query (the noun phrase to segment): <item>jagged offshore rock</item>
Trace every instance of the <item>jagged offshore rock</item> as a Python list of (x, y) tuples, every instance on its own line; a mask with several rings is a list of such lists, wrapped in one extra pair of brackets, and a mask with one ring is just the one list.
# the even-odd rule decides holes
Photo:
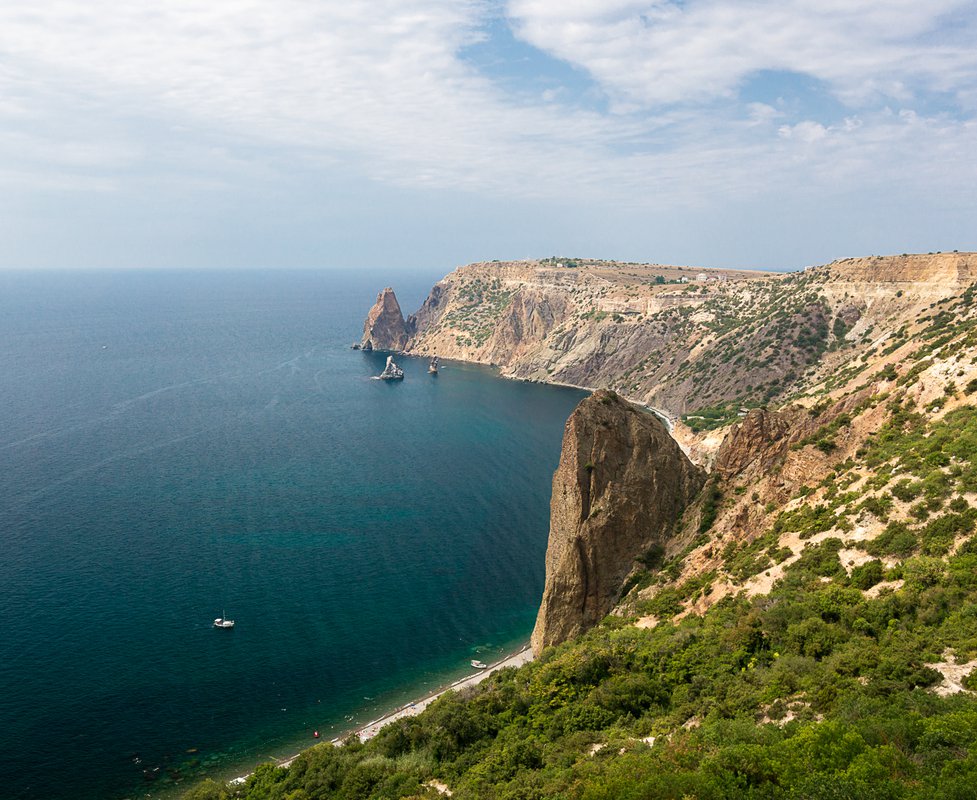
[(364, 331), (360, 346), (361, 350), (388, 350), (401, 351), (405, 348), (410, 337), (410, 327), (405, 320), (393, 289), (387, 286), (378, 294), (376, 302), (370, 310), (364, 324)]
[(704, 484), (704, 472), (689, 461), (659, 419), (632, 406), (612, 392), (602, 390), (581, 402), (566, 424), (560, 462), (553, 479), (550, 532), (546, 556), (546, 579), (544, 593), (532, 639), (533, 652), (539, 654), (544, 647), (566, 641), (596, 624), (612, 609), (636, 560), (656, 544), (664, 545), (683, 511)]
[(384, 370), (378, 377), (382, 380), (400, 380), (404, 378), (404, 372), (393, 360), (393, 356), (388, 356)]

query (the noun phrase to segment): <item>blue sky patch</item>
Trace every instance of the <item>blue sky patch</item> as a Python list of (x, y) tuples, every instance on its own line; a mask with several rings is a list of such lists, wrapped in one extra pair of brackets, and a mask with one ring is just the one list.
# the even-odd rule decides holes
[(536, 103), (549, 92), (553, 95), (548, 99), (564, 104), (604, 113), (607, 109), (607, 98), (596, 82), (584, 71), (550, 55), (516, 38), (506, 18), (500, 14), (487, 17), (481, 30), (487, 36), (484, 40), (461, 50), (457, 57), (472, 66), (511, 96)]
[(853, 112), (836, 99), (825, 82), (806, 74), (784, 70), (760, 70), (748, 78), (739, 90), (739, 99), (742, 104), (761, 103), (771, 106), (785, 115), (785, 121), (790, 122), (805, 120), (814, 120), (826, 125), (838, 122)]

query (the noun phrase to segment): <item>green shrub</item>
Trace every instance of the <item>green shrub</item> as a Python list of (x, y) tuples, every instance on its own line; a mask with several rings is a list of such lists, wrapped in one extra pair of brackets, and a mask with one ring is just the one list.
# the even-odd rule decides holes
[(922, 552), (927, 555), (945, 555), (949, 550), (958, 536), (964, 536), (973, 532), (975, 528), (975, 519), (977, 519), (977, 509), (968, 509), (962, 513), (947, 513), (928, 522), (920, 531), (920, 536), (922, 543)]
[(870, 554), (877, 557), (892, 556), (907, 557), (917, 550), (919, 543), (918, 535), (902, 522), (890, 522), (881, 534), (874, 539), (865, 543), (864, 548)]
[(838, 518), (826, 504), (819, 504), (813, 507), (805, 505), (791, 511), (782, 512), (775, 522), (773, 529), (775, 533), (788, 532), (798, 532), (801, 538), (808, 538), (814, 534), (830, 530), (837, 524)]
[(893, 496), (904, 502), (910, 502), (919, 497), (923, 490), (923, 486), (922, 482), (908, 479), (903, 479), (893, 484), (890, 490)]
[(787, 568), (793, 573), (819, 577), (840, 577), (846, 574), (839, 560), (838, 552), (842, 545), (842, 540), (833, 537), (814, 545), (806, 546), (796, 561)]
[(944, 561), (940, 558), (924, 556), (919, 556), (906, 561), (903, 565), (903, 572), (906, 583), (917, 588), (935, 586), (941, 581), (946, 571)]
[(877, 584), (883, 580), (884, 572), (884, 568), (880, 560), (873, 560), (852, 569), (850, 577), (851, 584), (855, 587), (861, 590), (866, 590)]
[(712, 481), (704, 488), (700, 519), (698, 530), (700, 534), (705, 533), (710, 530), (718, 514), (723, 495), (716, 481)]
[(892, 502), (891, 498), (884, 496), (867, 497), (861, 504), (859, 508), (868, 511), (881, 521), (886, 521), (889, 513), (892, 507)]

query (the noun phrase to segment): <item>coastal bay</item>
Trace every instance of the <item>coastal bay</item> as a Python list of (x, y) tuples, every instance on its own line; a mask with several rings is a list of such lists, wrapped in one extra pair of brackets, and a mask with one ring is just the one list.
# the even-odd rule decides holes
[[(383, 355), (350, 351), (382, 275), (333, 273), (189, 272), (163, 273), (74, 272), (3, 275), (0, 296), (0, 397), (4, 410), (0, 442), (0, 533), (6, 556), (0, 567), (0, 779), (12, 798), (161, 796), (198, 778), (294, 752), (317, 728), (329, 737), (464, 675), (469, 660), (512, 651), (529, 637), (542, 587), (550, 483), (565, 419), (583, 392), (501, 380), (488, 368), (448, 361), (433, 379), (421, 359), (402, 359), (407, 379), (396, 387), (369, 379), (382, 369)], [(413, 283), (398, 278), (406, 303), (419, 305), (433, 278), (419, 275)], [(223, 614), (237, 621), (234, 630), (214, 630), (210, 621)]]

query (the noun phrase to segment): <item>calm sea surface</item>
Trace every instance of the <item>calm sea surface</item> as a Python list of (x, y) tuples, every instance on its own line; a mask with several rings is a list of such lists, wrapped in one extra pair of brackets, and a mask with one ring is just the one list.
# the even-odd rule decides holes
[[(421, 360), (403, 359), (407, 380), (393, 385), (369, 379), (381, 370), (384, 356), (350, 351), (379, 288), (393, 281), (405, 310), (416, 309), (437, 276), (323, 272), (68, 272), (0, 274), (0, 786), (3, 797), (45, 800), (161, 796), (203, 774), (224, 775), (313, 743), (313, 729), (328, 737), (466, 671), (468, 659), (492, 660), (528, 638), (542, 588), (550, 479), (557, 462), (564, 421), (583, 393), (498, 379), (491, 370), (450, 362), (433, 378)], [(223, 611), (238, 624), (229, 632), (211, 627)]]

